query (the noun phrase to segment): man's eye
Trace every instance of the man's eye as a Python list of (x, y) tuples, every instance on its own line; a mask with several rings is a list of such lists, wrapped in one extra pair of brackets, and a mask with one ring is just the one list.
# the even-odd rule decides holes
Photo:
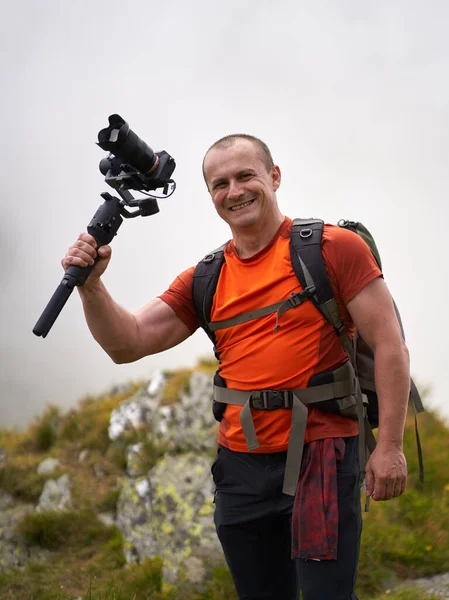
[(248, 179), (252, 177), (252, 174), (250, 173), (246, 173), (242, 174), (241, 178), (244, 179)]
[(221, 189), (225, 187), (226, 186), (226, 182), (221, 182), (216, 184), (215, 183), (214, 189)]

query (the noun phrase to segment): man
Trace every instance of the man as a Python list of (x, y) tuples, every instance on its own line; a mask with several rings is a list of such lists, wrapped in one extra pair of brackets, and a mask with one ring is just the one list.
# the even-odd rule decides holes
[[(295, 508), (294, 525), (314, 534), (323, 528), (322, 515), (316, 516), (315, 499), (303, 468), (295, 505), (292, 497), (281, 493), (291, 421), (291, 410), (251, 410), (260, 448), (249, 453), (240, 421), (241, 406), (228, 404), (219, 427), (219, 452), (212, 468), (216, 489), (215, 526), (241, 600), (297, 600), (300, 586), (304, 600), (357, 600), (354, 591), (361, 529), (357, 421), (311, 407), (308, 411), (304, 461), (320, 470), (313, 461), (329, 455), (337, 466), (337, 485), (329, 488), (337, 515), (335, 552), (320, 554), (328, 539), (318, 540), (318, 550), (311, 549), (307, 539), (300, 540), (298, 548), (293, 530), (295, 562), (291, 560), (292, 514)], [(211, 314), (212, 322), (222, 321), (281, 300), (300, 290), (288, 253), (291, 220), (281, 214), (276, 197), (282, 176), (265, 144), (253, 136), (237, 135), (221, 139), (207, 151), (203, 164), (204, 177), (216, 211), (231, 229), (232, 239), (225, 251), (225, 261), (219, 278)], [(337, 227), (325, 226), (322, 246), (324, 259), (340, 312), (350, 336), (356, 328), (374, 352), (380, 415), (378, 443), (367, 465), (366, 494), (376, 500), (387, 500), (403, 493), (406, 485), (406, 462), (401, 448), (410, 383), (408, 355), (388, 290), (366, 244), (357, 236)], [(228, 388), (239, 390), (282, 390), (306, 388), (314, 376), (345, 364), (348, 359), (333, 329), (309, 301), (279, 317), (279, 329), (274, 334), (272, 314), (215, 332), (220, 359), (220, 374)], [(98, 250), (99, 259), (85, 285), (79, 289), (87, 321), (93, 336), (116, 363), (130, 362), (167, 349), (185, 340), (199, 325), (192, 301), (192, 268), (179, 275), (167, 291), (133, 314), (116, 304), (100, 280), (111, 256), (111, 248), (103, 247)], [(96, 253), (94, 240), (83, 232), (62, 261), (63, 267), (93, 264)]]

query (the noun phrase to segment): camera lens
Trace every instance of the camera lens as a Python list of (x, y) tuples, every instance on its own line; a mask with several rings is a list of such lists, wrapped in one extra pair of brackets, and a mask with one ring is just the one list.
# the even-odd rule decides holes
[(151, 148), (130, 129), (128, 123), (122, 119), (119, 115), (114, 114), (109, 117), (109, 127), (101, 130), (98, 134), (98, 145), (104, 150), (112, 153), (124, 163), (129, 164), (144, 174), (148, 173), (154, 166), (157, 160), (157, 157)]

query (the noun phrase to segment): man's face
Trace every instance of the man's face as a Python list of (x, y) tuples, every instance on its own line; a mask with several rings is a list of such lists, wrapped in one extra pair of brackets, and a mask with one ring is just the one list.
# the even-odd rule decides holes
[(264, 224), (264, 219), (270, 220), (277, 209), (276, 197), (275, 193), (280, 184), (280, 169), (275, 166), (268, 170), (260, 150), (256, 144), (248, 140), (240, 139), (227, 148), (215, 148), (209, 151), (204, 162), (204, 172), (209, 191), (218, 214), (229, 224), (232, 230), (236, 230)]

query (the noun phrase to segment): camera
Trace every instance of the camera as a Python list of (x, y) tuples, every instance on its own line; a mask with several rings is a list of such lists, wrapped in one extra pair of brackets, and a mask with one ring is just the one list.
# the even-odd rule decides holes
[(164, 194), (168, 194), (168, 185), (173, 182), (170, 179), (176, 165), (174, 160), (166, 151), (156, 152), (131, 130), (128, 123), (118, 114), (114, 114), (109, 117), (109, 126), (101, 130), (98, 134), (98, 146), (111, 154), (101, 160), (99, 167), (101, 172), (105, 177), (106, 183), (116, 189), (130, 189), (148, 191), (164, 188)]
[[(159, 210), (157, 199), (170, 197), (176, 188), (176, 184), (171, 178), (176, 165), (175, 160), (165, 151), (155, 152), (131, 130), (127, 122), (117, 114), (109, 115), (109, 126), (98, 132), (98, 145), (110, 154), (100, 161), (99, 167), (107, 182), (117, 193), (120, 198), (105, 192), (101, 194), (104, 201), (98, 208), (87, 227), (88, 233), (93, 236), (97, 243), (97, 249), (111, 242), (125, 219), (156, 214)], [(83, 285), (93, 269), (94, 265), (83, 267), (70, 265), (61, 281), (33, 329), (34, 334), (45, 338), (75, 287)], [(129, 190), (139, 190), (145, 197), (134, 198)], [(162, 188), (163, 196), (154, 196), (147, 192)], [(131, 211), (127, 208), (133, 206), (136, 210)]]

